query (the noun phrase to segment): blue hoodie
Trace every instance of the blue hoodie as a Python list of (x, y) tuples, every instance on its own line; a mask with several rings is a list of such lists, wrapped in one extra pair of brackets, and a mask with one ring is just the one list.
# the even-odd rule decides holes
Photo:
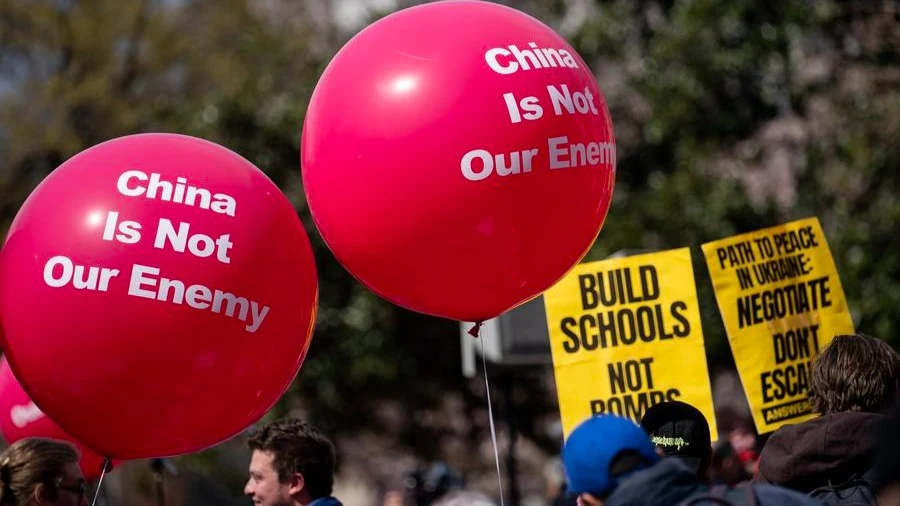
[[(649, 468), (636, 472), (624, 479), (604, 503), (604, 506), (676, 506), (692, 496), (708, 494), (710, 490), (708, 486), (698, 480), (695, 475), (685, 464), (674, 458), (666, 458)], [(766, 485), (752, 485), (758, 506), (824, 506), (820, 502), (797, 492), (778, 487)], [(731, 500), (729, 495), (729, 501), (739, 504), (737, 501)]]
[(342, 504), (337, 498), (330, 496), (322, 497), (314, 500), (306, 506), (342, 506)]

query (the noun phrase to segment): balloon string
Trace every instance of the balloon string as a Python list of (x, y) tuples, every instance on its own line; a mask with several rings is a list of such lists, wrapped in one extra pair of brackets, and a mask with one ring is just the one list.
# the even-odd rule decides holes
[(96, 506), (98, 498), (100, 494), (103, 482), (106, 472), (110, 465), (110, 459), (106, 457), (103, 467), (94, 496), (91, 506)]
[(475, 338), (479, 338), (479, 333), (480, 329), (483, 324), (483, 321), (479, 321), (474, 323), (474, 325), (468, 332), (469, 335)]
[[(485, 385), (486, 389), (490, 429), (493, 449), (495, 458), (500, 498), (500, 506), (504, 506), (504, 502), (503, 487), (498, 447), (491, 400), (490, 392), (484, 348), (484, 339), (479, 339), (481, 350), (481, 354), (483, 365)], [(473, 330), (477, 333), (480, 321)]]

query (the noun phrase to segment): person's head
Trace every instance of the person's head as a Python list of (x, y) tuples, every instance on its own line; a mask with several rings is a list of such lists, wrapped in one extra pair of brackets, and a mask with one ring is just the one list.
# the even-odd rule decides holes
[(425, 471), (417, 470), (407, 474), (405, 478), (408, 494), (412, 497), (415, 504), (431, 504), (450, 492), (463, 489), (465, 485), (465, 480), (460, 474), (445, 463), (438, 462)]
[(641, 421), (642, 428), (649, 434), (651, 442), (657, 447), (664, 456), (679, 458), (702, 479), (706, 479), (710, 462), (712, 449), (709, 425), (703, 414), (693, 406), (679, 401), (670, 401), (656, 404), (647, 410)]
[(0, 455), (0, 506), (83, 506), (87, 504), (85, 479), (79, 465), (79, 455), (75, 447), (66, 442), (42, 438), (27, 438), (16, 441)]
[(852, 411), (880, 412), (897, 398), (898, 390), (898, 355), (885, 341), (863, 334), (837, 335), (814, 361), (811, 370), (809, 397), (813, 409), (822, 414)]
[(618, 486), (620, 481), (633, 473), (649, 467), (661, 459), (644, 430), (629, 419), (613, 415), (597, 415), (583, 422), (574, 429), (567, 439), (562, 453), (562, 457), (570, 492), (577, 494), (582, 502), (590, 506), (599, 506)]
[(753, 477), (748, 472), (736, 451), (728, 440), (719, 440), (714, 447), (710, 467), (710, 481), (715, 484), (726, 484), (731, 486), (735, 486), (741, 482), (748, 480)]
[(265, 425), (251, 435), (248, 445), (252, 452), (249, 470), (250, 477), (243, 491), (259, 506), (286, 506), (294, 504), (307, 504), (313, 500), (331, 495), (335, 462), (335, 451), (333, 445), (324, 435), (308, 424), (295, 418), (287, 418)]

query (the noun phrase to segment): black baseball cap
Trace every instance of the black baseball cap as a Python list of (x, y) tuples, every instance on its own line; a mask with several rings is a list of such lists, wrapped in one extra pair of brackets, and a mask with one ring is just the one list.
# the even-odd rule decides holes
[(686, 403), (678, 401), (668, 401), (656, 404), (647, 410), (641, 421), (642, 428), (648, 433), (653, 444), (667, 457), (675, 457), (680, 459), (697, 474), (705, 473), (709, 460), (711, 445), (711, 438), (708, 422), (702, 413), (694, 407)]

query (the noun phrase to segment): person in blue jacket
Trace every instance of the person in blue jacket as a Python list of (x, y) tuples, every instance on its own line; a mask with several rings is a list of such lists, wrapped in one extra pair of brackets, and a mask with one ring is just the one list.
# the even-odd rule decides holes
[(243, 491), (257, 506), (342, 506), (340, 501), (332, 496), (335, 456), (334, 446), (322, 433), (307, 423), (295, 418), (285, 418), (263, 426), (250, 437), (248, 445), (252, 452), (249, 470), (250, 476)]
[(613, 415), (597, 415), (583, 422), (570, 434), (565, 444), (562, 457), (571, 492), (577, 495), (580, 506), (661, 506), (730, 504), (739, 505), (822, 506), (822, 503), (797, 492), (774, 486), (748, 484), (734, 488), (708, 486), (700, 480), (695, 472), (677, 458), (661, 458), (645, 431), (629, 419)]

